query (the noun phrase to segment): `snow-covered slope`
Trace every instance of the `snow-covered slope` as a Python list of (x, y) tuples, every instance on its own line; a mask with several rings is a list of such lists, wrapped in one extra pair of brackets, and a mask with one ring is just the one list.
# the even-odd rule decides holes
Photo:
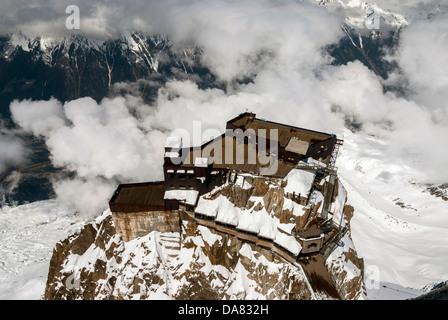
[[(448, 279), (448, 211), (448, 202), (435, 194), (431, 194), (427, 185), (419, 183), (419, 174), (402, 165), (389, 162), (387, 155), (381, 154), (381, 139), (359, 135), (346, 131), (344, 146), (338, 161), (340, 177), (348, 193), (348, 202), (356, 209), (351, 223), (353, 240), (360, 256), (364, 258), (366, 266), (380, 283), (387, 283), (384, 294), (400, 291), (395, 285), (417, 289), (421, 289), (427, 284), (440, 282)], [(420, 292), (403, 293), (400, 298), (410, 298)], [(375, 296), (382, 296), (377, 292), (371, 292)], [(390, 289), (391, 284), (394, 289)]]
[(132, 32), (125, 37), (112, 41), (98, 41), (81, 36), (63, 37), (50, 37), (46, 36), (30, 38), (19, 32), (11, 35), (5, 46), (1, 55), (5, 59), (9, 60), (13, 59), (14, 55), (20, 50), (33, 53), (33, 58), (35, 61), (40, 60), (51, 67), (63, 57), (68, 58), (76, 54), (82, 54), (87, 57), (90, 53), (96, 55), (99, 61), (104, 62), (108, 67), (113, 68), (114, 59), (119, 55), (125, 57), (132, 62), (141, 64), (150, 69), (157, 72), (158, 63), (156, 54), (170, 46), (169, 40), (156, 36), (151, 37)]
[(39, 299), (43, 297), (48, 271), (49, 263), (55, 243), (74, 233), (82, 227), (83, 221), (73, 210), (65, 205), (50, 200), (32, 203), (16, 207), (6, 206), (0, 209), (0, 299)]
[(297, 268), (289, 266), (262, 249), (250, 244), (246, 244), (233, 237), (213, 232), (207, 228), (188, 222), (183, 223), (183, 235), (181, 240), (179, 233), (153, 231), (147, 235), (124, 243), (114, 230), (110, 212), (106, 211), (101, 218), (86, 227), (79, 236), (71, 237), (58, 244), (51, 263), (45, 298), (50, 299), (178, 299), (309, 299), (311, 294), (307, 287), (303, 274)]

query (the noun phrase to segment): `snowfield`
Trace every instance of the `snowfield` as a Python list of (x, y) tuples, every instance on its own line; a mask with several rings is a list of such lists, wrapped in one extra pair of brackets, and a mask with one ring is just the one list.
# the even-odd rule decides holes
[[(421, 289), (426, 285), (448, 280), (448, 202), (425, 191), (427, 186), (418, 182), (419, 174), (399, 164), (389, 162), (386, 156), (369, 157), (369, 152), (379, 152), (372, 147), (371, 137), (361, 137), (346, 131), (344, 145), (338, 159), (339, 176), (348, 193), (348, 203), (355, 207), (355, 212), (351, 222), (352, 238), (359, 256), (365, 259), (365, 267), (379, 272), (372, 272), (376, 281), (387, 283), (384, 294), (385, 297), (394, 297), (409, 298), (418, 293), (397, 288), (401, 286), (407, 288)], [(375, 288), (371, 293), (373, 298), (383, 297)], [(405, 293), (400, 297), (400, 290)]]
[(13, 207), (7, 207), (0, 208), (0, 299), (40, 299), (44, 293), (50, 260), (54, 247), (56, 243), (79, 230), (84, 223), (82, 218), (71, 208), (55, 201), (49, 200)]

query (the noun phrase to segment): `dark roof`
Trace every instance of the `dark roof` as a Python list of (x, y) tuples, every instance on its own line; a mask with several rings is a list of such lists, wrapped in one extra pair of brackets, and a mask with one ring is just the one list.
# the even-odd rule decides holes
[(130, 212), (153, 211), (161, 211), (165, 210), (164, 194), (165, 190), (165, 182), (146, 182), (144, 183), (120, 184), (109, 202), (109, 205), (112, 212)]
[[(194, 168), (195, 157), (208, 157), (214, 169), (226, 169), (258, 174), (260, 174), (263, 167), (267, 168), (271, 163), (266, 159), (266, 163), (260, 163), (260, 158), (254, 148), (240, 139), (235, 139), (226, 132), (220, 136), (205, 143), (200, 146), (191, 147), (182, 149), (182, 156), (178, 159), (181, 167)], [(254, 113), (243, 113), (227, 122), (229, 128), (239, 128), (243, 131), (250, 129), (254, 130), (255, 135), (264, 134), (258, 129), (266, 129), (266, 139), (271, 139), (269, 134), (270, 129), (276, 129), (279, 135), (271, 140), (278, 141), (280, 147), (284, 149), (289, 145), (299, 142), (307, 143), (309, 146), (308, 150), (315, 152), (309, 155), (304, 146), (295, 152), (308, 156), (318, 156), (323, 155), (322, 162), (329, 162), (329, 156), (336, 140), (335, 135), (282, 124), (274, 122), (256, 118)], [(262, 174), (264, 175), (283, 178), (295, 167), (293, 164), (277, 160), (277, 169), (275, 173), (271, 174)], [(317, 154), (322, 143), (331, 145), (331, 149), (325, 148), (329, 151), (324, 154)], [(243, 150), (243, 158), (236, 159), (237, 150)], [(227, 161), (226, 152), (233, 153), (232, 161)], [(253, 155), (255, 151), (255, 159), (250, 158), (249, 154)]]
[(267, 132), (267, 138), (269, 138), (269, 130), (274, 129), (278, 130), (278, 139), (280, 147), (286, 147), (292, 137), (298, 138), (300, 140), (308, 142), (312, 144), (332, 137), (333, 135), (328, 133), (311, 130), (279, 123), (256, 118), (254, 113), (244, 113), (227, 122), (230, 124), (244, 130), (252, 129), (256, 132), (261, 129), (265, 129)]
[[(250, 146), (231, 137), (224, 134), (219, 137), (206, 143), (199, 147), (188, 148), (182, 149), (183, 156), (181, 160), (182, 162), (182, 167), (194, 168), (194, 157), (210, 156), (214, 169), (227, 169), (245, 172), (259, 174), (262, 167), (269, 167), (270, 163), (264, 164), (260, 163), (260, 159), (254, 148), (249, 153)], [(294, 165), (281, 161), (277, 161), (278, 167), (276, 173), (271, 175), (275, 177), (284, 177), (294, 166)], [(226, 150), (232, 150), (233, 157), (231, 162), (226, 164)], [(238, 150), (243, 150), (243, 157), (237, 159)], [(254, 159), (249, 156), (251, 155), (255, 155)]]

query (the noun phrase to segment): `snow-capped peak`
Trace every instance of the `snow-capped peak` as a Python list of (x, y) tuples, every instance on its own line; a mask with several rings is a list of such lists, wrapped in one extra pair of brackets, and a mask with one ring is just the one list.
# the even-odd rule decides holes
[(393, 3), (374, 1), (350, 0), (316, 0), (318, 4), (326, 7), (330, 10), (338, 11), (342, 8), (345, 15), (345, 23), (352, 28), (366, 30), (379, 29), (402, 28), (407, 26), (413, 21), (421, 19), (426, 19), (440, 11), (439, 5), (430, 3), (423, 6), (416, 7), (404, 4), (399, 6)]

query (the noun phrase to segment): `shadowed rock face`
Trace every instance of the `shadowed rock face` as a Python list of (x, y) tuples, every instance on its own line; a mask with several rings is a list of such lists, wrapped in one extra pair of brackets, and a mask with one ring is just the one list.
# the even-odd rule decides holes
[(137, 90), (146, 101), (152, 101), (161, 85), (171, 78), (182, 79), (201, 79), (199, 86), (215, 86), (215, 79), (208, 69), (202, 66), (199, 60), (200, 56), (200, 50), (196, 48), (187, 48), (179, 54), (173, 50), (169, 40), (158, 36), (148, 36), (136, 33), (132, 33), (128, 38), (123, 37), (99, 43), (82, 36), (55, 39), (43, 45), (41, 38), (28, 39), (23, 36), (21, 45), (16, 45), (12, 43), (10, 38), (0, 38), (0, 113), (9, 119), (9, 102), (15, 99), (49, 100), (52, 96), (61, 101), (67, 101), (88, 96), (98, 101), (109, 95), (115, 83), (123, 82), (134, 83), (133, 90)]

